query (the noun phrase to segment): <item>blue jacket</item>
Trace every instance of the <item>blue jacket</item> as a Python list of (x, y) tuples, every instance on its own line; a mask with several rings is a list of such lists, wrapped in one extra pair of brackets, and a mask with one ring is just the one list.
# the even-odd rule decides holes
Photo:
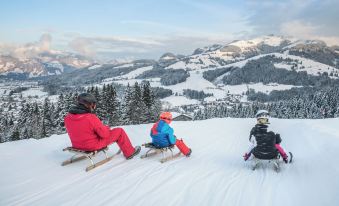
[(174, 135), (173, 127), (172, 129), (165, 121), (161, 120), (154, 124), (151, 130), (152, 143), (157, 147), (161, 148), (163, 147), (167, 147), (176, 143), (176, 138)]

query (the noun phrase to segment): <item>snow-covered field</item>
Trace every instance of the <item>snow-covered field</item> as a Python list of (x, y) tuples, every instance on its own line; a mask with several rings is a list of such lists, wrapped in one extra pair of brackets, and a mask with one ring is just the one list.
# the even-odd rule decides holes
[[(203, 91), (207, 94), (213, 94), (213, 97), (209, 97), (204, 100), (207, 102), (214, 101), (217, 99), (221, 99), (225, 98), (228, 94), (241, 95), (248, 91), (249, 89), (253, 89), (258, 92), (268, 93), (274, 90), (287, 90), (297, 86), (290, 85), (276, 84), (269, 84), (265, 85), (261, 83), (257, 83), (236, 85), (226, 85), (222, 84), (216, 85), (203, 78), (203, 71), (189, 71), (190, 75), (185, 82), (179, 83), (175, 85), (171, 85), (167, 86), (161, 85), (160, 78), (156, 78), (148, 79), (152, 87), (161, 87), (172, 90), (174, 95), (162, 99), (163, 102), (170, 102), (172, 106), (180, 106), (184, 105), (195, 104), (199, 102), (198, 100), (190, 99), (184, 96), (176, 96), (175, 94), (183, 95), (183, 91), (186, 89), (196, 90), (199, 91)], [(114, 82), (120, 84), (125, 85), (134, 85), (136, 82), (141, 83), (144, 79), (134, 79), (135, 77), (134, 73), (139, 74), (139, 69), (138, 69), (123, 76), (126, 79), (116, 80), (120, 78), (120, 77), (114, 80), (110, 79), (106, 79), (105, 84)], [(140, 68), (141, 71), (145, 69), (149, 70), (149, 67)], [(101, 86), (104, 84), (100, 84), (97, 86)]]
[[(283, 139), (282, 145), (285, 149), (294, 153), (295, 159), (294, 164), (284, 165), (280, 173), (276, 173), (272, 168), (266, 167), (253, 171), (249, 169), (249, 165), (243, 161), (242, 156), (248, 145), (248, 134), (255, 121), (254, 119), (236, 119), (226, 118), (187, 122), (173, 122), (176, 135), (184, 140), (192, 148), (193, 152), (190, 158), (183, 157), (173, 161), (162, 164), (158, 161), (161, 156), (148, 159), (135, 158), (128, 161), (120, 156), (100, 167), (86, 173), (83, 169), (89, 164), (87, 160), (63, 167), (59, 164), (64, 160), (70, 157), (70, 153), (62, 152), (62, 148), (70, 145), (67, 135), (57, 135), (41, 140), (25, 140), (0, 144), (1, 155), (0, 160), (2, 164), (0, 171), (0, 205), (12, 206), (25, 205), (132, 205), (236, 205), (250, 206), (254, 205), (263, 206), (298, 206), (302, 205), (313, 206), (333, 206), (339, 203), (339, 166), (336, 161), (339, 149), (339, 119), (309, 120), (288, 120), (272, 119), (270, 127), (273, 131), (280, 133)], [(134, 144), (141, 144), (150, 140), (149, 133), (151, 125), (124, 126)], [(111, 148), (112, 153), (118, 149), (114, 144)], [(146, 153), (144, 148), (141, 153)]]
[(22, 92), (23, 97), (29, 97), (29, 96), (33, 97), (37, 96), (39, 98), (44, 98), (48, 97), (48, 93), (41, 90), (44, 88), (40, 87), (37, 87), (39, 88), (31, 88), (27, 90)]

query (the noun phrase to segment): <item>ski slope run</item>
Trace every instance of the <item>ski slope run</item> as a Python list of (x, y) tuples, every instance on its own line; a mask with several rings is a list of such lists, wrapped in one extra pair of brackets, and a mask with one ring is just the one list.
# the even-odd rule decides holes
[[(248, 145), (248, 133), (256, 121), (252, 119), (238, 119), (227, 118), (200, 121), (184, 122), (173, 122), (173, 126), (178, 137), (184, 138), (185, 142), (192, 148), (193, 152), (190, 158), (183, 157), (163, 164), (159, 163), (160, 156), (142, 160), (138, 157), (128, 161), (120, 156), (100, 167), (86, 173), (84, 169), (90, 162), (86, 160), (63, 167), (59, 164), (72, 155), (61, 150), (70, 144), (67, 135), (56, 135), (49, 138), (38, 140), (32, 139), (0, 144), (2, 166), (0, 170), (0, 205), (8, 206), (29, 205), (125, 205), (189, 205), (276, 206), (304, 205), (311, 206), (331, 206), (338, 205), (339, 199), (339, 165), (336, 161), (339, 149), (339, 119), (309, 120), (288, 120), (272, 119), (270, 129), (281, 134), (283, 140), (282, 145), (286, 150), (294, 153), (295, 160), (293, 164), (283, 166), (281, 172), (277, 173), (270, 167), (260, 168), (254, 171), (249, 168), (249, 164), (243, 161), (242, 156)], [(133, 143), (139, 145), (150, 140), (149, 133), (151, 125), (124, 126)], [(112, 145), (111, 154), (117, 150), (117, 145)], [(143, 147), (141, 154), (147, 152)]]

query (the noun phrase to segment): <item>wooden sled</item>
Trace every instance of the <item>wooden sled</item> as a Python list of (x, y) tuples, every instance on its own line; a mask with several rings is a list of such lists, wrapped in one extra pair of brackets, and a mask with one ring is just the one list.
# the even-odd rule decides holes
[(280, 165), (281, 161), (277, 158), (267, 160), (265, 159), (261, 159), (254, 157), (253, 160), (254, 162), (252, 166), (252, 170), (256, 170), (258, 167), (264, 163), (269, 163), (267, 164), (273, 165), (274, 170), (278, 173), (279, 173), (281, 168)]
[[(70, 159), (63, 162), (62, 163), (61, 165), (64, 166), (87, 158), (91, 163), (91, 165), (87, 167), (86, 168), (86, 172), (87, 172), (109, 161), (115, 156), (121, 153), (121, 150), (120, 150), (116, 153), (114, 155), (110, 156), (107, 155), (108, 147), (103, 148), (99, 150), (91, 151), (85, 151), (81, 150), (71, 147), (66, 147), (68, 148), (64, 148), (63, 151), (68, 151), (75, 154), (70, 158)], [(106, 157), (105, 159), (98, 162), (94, 163), (93, 158), (95, 156), (102, 151), (104, 153)]]
[[(178, 153), (174, 155), (173, 152), (174, 147), (173, 145), (168, 147), (160, 148), (156, 147), (151, 143), (146, 143), (141, 145), (145, 147), (146, 148), (148, 148), (148, 150), (145, 154), (140, 157), (141, 159), (154, 156), (161, 153), (162, 155), (162, 159), (160, 159), (161, 164), (166, 162), (174, 159), (180, 156), (181, 154), (181, 152)], [(169, 151), (172, 153), (168, 156), (166, 156), (166, 154)]]

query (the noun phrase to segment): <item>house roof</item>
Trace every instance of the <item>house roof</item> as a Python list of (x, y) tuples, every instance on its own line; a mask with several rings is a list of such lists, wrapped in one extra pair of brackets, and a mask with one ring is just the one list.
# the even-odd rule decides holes
[(172, 113), (172, 118), (174, 119), (180, 116), (183, 116), (193, 119), (193, 117), (189, 115), (185, 114), (180, 114), (180, 113), (174, 117)]

